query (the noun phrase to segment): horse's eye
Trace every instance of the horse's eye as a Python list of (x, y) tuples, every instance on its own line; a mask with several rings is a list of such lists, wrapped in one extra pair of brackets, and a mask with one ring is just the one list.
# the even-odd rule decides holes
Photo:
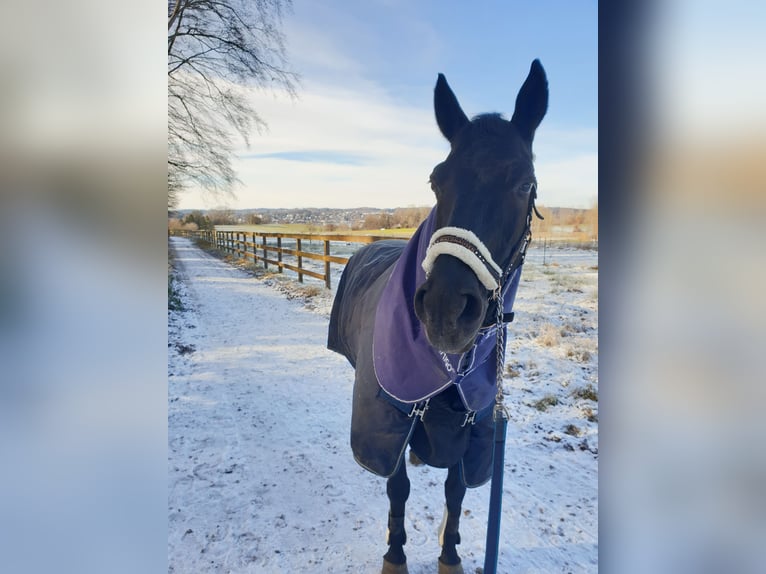
[(533, 182), (528, 182), (524, 184), (523, 184), (521, 188), (522, 193), (528, 194), (532, 192), (536, 189), (536, 184)]

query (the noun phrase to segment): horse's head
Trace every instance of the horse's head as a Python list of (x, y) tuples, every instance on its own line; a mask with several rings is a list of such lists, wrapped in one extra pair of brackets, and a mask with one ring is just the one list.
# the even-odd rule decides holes
[[(539, 61), (535, 60), (518, 94), (512, 119), (508, 121), (496, 114), (480, 115), (469, 121), (443, 75), (439, 74), (434, 95), (435, 116), (440, 130), (452, 147), (445, 160), (434, 168), (429, 180), (437, 199), (435, 229), (426, 259), (427, 279), (415, 293), (415, 310), (432, 345), (443, 352), (459, 353), (469, 349), (489, 313), (494, 317), (489, 301), (497, 283), (492, 280), (500, 268), (500, 275), (509, 267), (515, 250), (526, 233), (528, 216), (534, 205), (536, 182), (533, 167), (532, 143), (535, 131), (547, 111), (548, 91), (546, 75)], [(434, 242), (441, 235), (438, 248)]]

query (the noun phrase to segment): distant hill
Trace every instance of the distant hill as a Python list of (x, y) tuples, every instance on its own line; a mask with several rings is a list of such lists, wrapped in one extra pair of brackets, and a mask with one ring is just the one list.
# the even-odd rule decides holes
[[(393, 215), (394, 212), (400, 209), (408, 209), (412, 206), (405, 208), (382, 208), (366, 207), (344, 208), (261, 208), (239, 209), (202, 209), (198, 210), (186, 209), (175, 210), (169, 213), (170, 217), (182, 219), (191, 212), (200, 212), (206, 215), (220, 214), (230, 217), (232, 224), (241, 223), (246, 223), (251, 216), (259, 216), (274, 223), (295, 223), (320, 224), (333, 223), (341, 225), (361, 221), (368, 215), (381, 214)], [(569, 220), (574, 219), (590, 210), (584, 209), (561, 207), (545, 207), (555, 220)]]

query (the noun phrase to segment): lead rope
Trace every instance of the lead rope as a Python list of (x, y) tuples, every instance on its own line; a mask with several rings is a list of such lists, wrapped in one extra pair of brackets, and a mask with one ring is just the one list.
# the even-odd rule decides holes
[(499, 416), (509, 419), (509, 412), (504, 404), (503, 382), (505, 355), (505, 335), (503, 327), (504, 308), (504, 303), (502, 295), (502, 285), (499, 284), (494, 296), (496, 300), (496, 386), (497, 391), (495, 399), (494, 418), (497, 422)]
[(497, 288), (494, 296), (496, 300), (497, 310), (496, 357), (496, 381), (497, 391), (493, 414), (495, 430), (494, 434), (493, 469), (492, 473), (484, 569), (484, 574), (496, 574), (497, 570), (502, 502), (502, 497), (504, 466), (505, 442), (509, 413), (504, 403), (503, 386), (504, 356), (505, 347), (504, 342), (502, 285)]
[[(504, 468), (505, 445), (508, 421), (510, 417), (509, 412), (504, 403), (503, 382), (505, 355), (505, 342), (503, 324), (504, 302), (502, 294), (502, 284), (505, 277), (501, 277), (497, 288), (493, 295), (496, 302), (496, 384), (497, 389), (493, 414), (495, 430), (494, 434), (493, 469), (492, 475), (484, 569), (484, 574), (496, 574), (499, 552), (499, 544)], [(514, 267), (518, 268), (523, 265), (527, 248), (531, 240), (531, 209), (527, 219), (527, 229), (520, 248), (518, 263), (510, 265), (507, 275), (510, 280)]]

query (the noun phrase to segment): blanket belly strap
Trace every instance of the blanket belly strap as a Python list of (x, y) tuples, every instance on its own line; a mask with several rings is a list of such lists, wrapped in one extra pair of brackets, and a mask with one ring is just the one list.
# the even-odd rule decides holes
[[(430, 399), (414, 403), (407, 403), (397, 399), (380, 387), (379, 389), (378, 396), (395, 407), (401, 412), (412, 418), (418, 418), (423, 421), (429, 406)], [(478, 411), (468, 410), (460, 414), (459, 426), (473, 425), (487, 416), (492, 412), (494, 405), (490, 405)]]

